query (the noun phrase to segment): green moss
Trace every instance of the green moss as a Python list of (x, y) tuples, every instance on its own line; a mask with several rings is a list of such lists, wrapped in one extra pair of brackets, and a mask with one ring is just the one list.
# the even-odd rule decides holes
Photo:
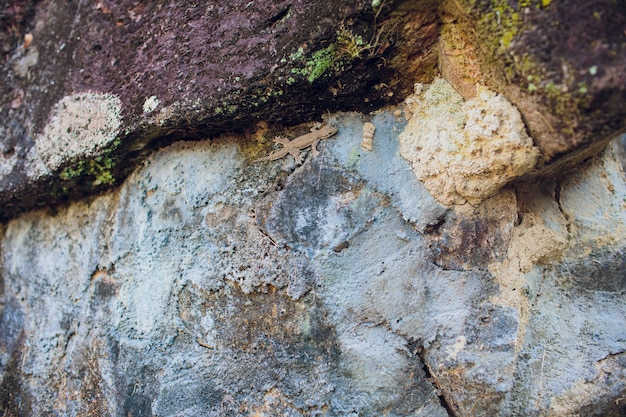
[(289, 59), (292, 61), (297, 61), (303, 58), (304, 56), (304, 51), (303, 47), (299, 47), (296, 52), (293, 53), (289, 55)]
[(93, 185), (107, 184), (111, 184), (115, 182), (115, 179), (111, 171), (115, 164), (115, 163), (111, 157), (107, 155), (108, 156), (99, 156), (90, 160), (80, 160), (65, 168), (59, 175), (60, 178), (65, 181), (84, 176), (90, 176), (94, 177)]
[[(294, 65), (289, 69), (290, 75), (278, 78), (288, 86), (294, 85), (300, 81), (300, 76), (311, 84), (323, 77), (329, 77), (343, 72), (352, 66), (353, 61), (363, 59), (365, 54), (369, 59), (382, 50), (381, 46), (387, 43), (389, 37), (393, 31), (382, 24), (377, 28), (370, 41), (366, 41), (363, 35), (357, 33), (341, 24), (335, 35), (335, 39), (328, 39), (325, 47), (310, 53), (302, 46), (279, 61), (283, 63), (289, 62)], [(282, 94), (278, 89), (274, 96)]]
[(309, 59), (305, 63), (303, 68), (292, 68), (291, 72), (294, 74), (298, 74), (306, 78), (311, 83), (312, 83), (319, 78), (331, 68), (334, 66), (336, 57), (336, 46), (332, 44), (327, 47), (313, 53)]
[(557, 95), (560, 93), (560, 89), (555, 85), (553, 81), (550, 81), (546, 83), (544, 89), (548, 94), (553, 95), (551, 96)]
[(335, 45), (331, 45), (326, 48), (315, 52), (312, 56), (311, 60), (308, 61), (306, 67), (309, 74), (307, 78), (309, 82), (312, 82), (318, 78), (333, 66), (335, 59), (335, 55), (336, 49)]
[[(117, 137), (112, 143), (109, 148), (102, 152), (102, 154), (91, 159), (81, 159), (83, 160), (72, 159), (71, 164), (63, 169), (59, 176), (59, 178), (65, 181), (71, 180), (77, 178), (86, 176), (94, 178), (92, 184), (94, 186), (105, 184), (109, 185), (114, 183), (115, 181), (112, 171), (116, 164), (112, 153), (121, 145), (121, 138)], [(62, 184), (61, 191), (68, 187)]]
[(372, 46), (368, 43), (364, 41), (361, 35), (358, 35), (349, 30), (342, 25), (337, 32), (337, 41), (340, 53), (347, 55), (348, 58), (352, 60), (356, 59), (360, 59), (363, 52), (371, 50)]
[[(332, 70), (336, 73), (344, 71), (354, 60), (361, 59), (364, 53), (373, 56), (377, 50), (387, 39), (388, 32), (382, 26), (378, 31), (375, 37), (376, 41), (371, 41), (373, 45), (369, 42), (365, 41), (362, 35), (357, 34), (348, 29), (342, 24), (336, 34), (336, 38), (329, 43), (325, 48), (316, 51), (308, 55), (304, 47), (300, 47), (294, 52), (288, 55), (288, 59), (295, 66), (289, 71), (295, 75), (299, 75), (303, 77), (311, 84), (323, 76), (329, 74)], [(297, 81), (297, 77), (289, 76), (286, 80), (286, 85), (294, 85)], [(282, 58), (280, 63), (286, 63), (287, 59)]]

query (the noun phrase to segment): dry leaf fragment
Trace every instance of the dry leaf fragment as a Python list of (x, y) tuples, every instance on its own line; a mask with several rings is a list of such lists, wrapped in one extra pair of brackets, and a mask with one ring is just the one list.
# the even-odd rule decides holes
[(30, 45), (31, 44), (33, 39), (33, 35), (30, 33), (28, 33), (24, 35), (24, 41), (23, 45), (24, 49), (27, 49)]

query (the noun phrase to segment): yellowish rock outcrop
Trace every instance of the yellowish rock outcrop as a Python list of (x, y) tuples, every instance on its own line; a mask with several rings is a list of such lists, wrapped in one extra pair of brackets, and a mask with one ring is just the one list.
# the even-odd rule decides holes
[(446, 205), (470, 203), (475, 206), (492, 195), (512, 180), (531, 171), (537, 163), (540, 153), (527, 133), (520, 114), (516, 108), (503, 97), (481, 85), (477, 87), (477, 97), (465, 101), (445, 79), (437, 79), (431, 86), (416, 85), (416, 92), (406, 100), (407, 109), (412, 113), (408, 126), (400, 136), (401, 155), (411, 163), (414, 173), (436, 199)]

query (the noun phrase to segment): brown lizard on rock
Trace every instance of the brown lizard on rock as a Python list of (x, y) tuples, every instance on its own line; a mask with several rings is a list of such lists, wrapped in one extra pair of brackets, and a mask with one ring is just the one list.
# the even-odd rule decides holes
[(268, 156), (254, 160), (253, 163), (260, 162), (277, 160), (289, 154), (293, 155), (298, 164), (302, 164), (303, 160), (301, 152), (304, 149), (310, 146), (314, 156), (318, 154), (316, 147), (320, 140), (333, 136), (337, 132), (337, 128), (331, 125), (327, 125), (321, 126), (318, 124), (311, 128), (311, 132), (298, 137), (291, 141), (284, 137), (278, 136), (274, 138), (274, 142), (282, 145), (282, 148), (273, 152)]

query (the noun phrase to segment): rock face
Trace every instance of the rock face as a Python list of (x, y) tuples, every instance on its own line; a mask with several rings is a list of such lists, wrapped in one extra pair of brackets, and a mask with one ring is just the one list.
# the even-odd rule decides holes
[[(440, 73), (466, 100), (477, 96), (476, 85), (485, 86), (517, 107), (541, 156), (532, 175), (553, 176), (600, 152), (610, 140), (625, 129), (624, 84), (626, 13), (619, 3), (609, 0), (591, 3), (580, 0), (566, 6), (546, 0), (527, 1), (511, 7), (507, 1), (343, 1), (339, 7), (334, 1), (280, 1), (251, 3), (245, 0), (199, 5), (173, 0), (165, 3), (141, 4), (128, 0), (81, 3), (54, 1), (40, 2), (10, 0), (0, 16), (0, 219), (8, 219), (21, 211), (98, 193), (118, 183), (153, 150), (181, 139), (215, 137), (224, 132), (243, 132), (261, 121), (290, 125), (310, 121), (331, 110), (358, 110), (367, 112), (405, 99), (416, 82), (429, 83)], [(67, 150), (50, 161), (45, 151), (70, 144)], [(73, 113), (72, 103), (80, 103), (93, 117)]]
[(512, 2), (497, 0), (444, 0), (441, 7), (442, 24), (439, 48), (442, 73), (466, 99), (476, 95), (475, 84), (482, 84), (507, 97), (523, 114), (529, 132), (542, 154), (542, 172), (552, 174), (558, 170), (563, 170), (596, 153), (618, 132), (624, 129), (625, 109), (621, 104), (626, 100), (626, 39), (623, 34), (626, 27), (626, 8), (610, 0), (562, 2), (547, 0)]
[[(360, 114), (337, 114), (328, 119), (340, 132), (320, 144), (321, 154), (297, 166), (292, 157), (252, 165), (250, 161), (268, 150), (248, 138), (225, 135), (220, 140), (176, 143), (151, 156), (119, 188), (104, 195), (53, 210), (30, 212), (7, 223), (2, 234), (1, 405), (13, 415), (268, 415), (509, 416), (611, 415), (623, 411), (625, 387), (626, 315), (624, 268), (626, 182), (611, 151), (587, 162), (576, 174), (515, 190), (505, 187), (474, 209), (444, 207), (429, 194), (399, 153), (398, 134), (406, 128), (406, 120), (391, 109), (370, 118), (376, 128), (371, 153), (360, 148), (364, 120)], [(308, 127), (285, 133), (293, 137)]]
[[(0, 409), (2, 416), (507, 416), (616, 416), (626, 414), (626, 180), (615, 152), (605, 144), (624, 129), (624, 9), (617, 2), (519, 2), (446, 1), (242, 2), (179, 3), (12, 1), (0, 13), (0, 228)], [(273, 137), (300, 138), (303, 163), (291, 153), (280, 159), (254, 163), (277, 149)], [(309, 151), (312, 124), (322, 116), (338, 130), (318, 145), (320, 153)], [(579, 19), (584, 30), (558, 31)]]
[[(2, 51), (0, 74), (0, 218), (9, 218), (22, 210), (104, 190), (129, 173), (151, 150), (180, 139), (212, 137), (224, 132), (250, 129), (259, 121), (293, 124), (310, 120), (337, 108), (370, 110), (401, 100), (416, 81), (429, 82), (436, 72), (436, 4), (407, 2), (375, 8), (366, 0), (343, 1), (339, 7), (332, 1), (279, 1), (251, 3), (247, 0), (192, 5), (179, 0), (144, 5), (125, 0), (92, 2), (14, 2), (0, 18), (0, 34), (12, 48)], [(51, 162), (46, 150), (69, 146)]]

